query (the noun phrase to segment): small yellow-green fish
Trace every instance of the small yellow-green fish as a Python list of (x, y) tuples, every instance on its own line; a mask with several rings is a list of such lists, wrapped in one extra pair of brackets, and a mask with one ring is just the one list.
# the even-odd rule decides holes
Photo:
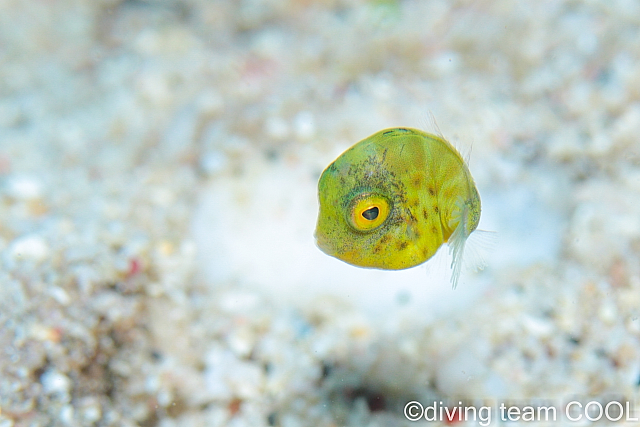
[(453, 259), (452, 286), (456, 286), (460, 271), (465, 242), (478, 225), (481, 209), (480, 197), (467, 165), (457, 150), (442, 137), (411, 128), (393, 128), (380, 131), (352, 146), (325, 169), (318, 182), (319, 212), (315, 235), (318, 247), (325, 253), (355, 266), (393, 270), (406, 269), (423, 263), (431, 258), (444, 243), (448, 243)]

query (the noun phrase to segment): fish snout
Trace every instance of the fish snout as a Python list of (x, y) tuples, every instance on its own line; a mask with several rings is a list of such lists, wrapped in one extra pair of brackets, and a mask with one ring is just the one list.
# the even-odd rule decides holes
[(334, 251), (332, 247), (328, 242), (327, 236), (322, 233), (321, 233), (316, 230), (314, 234), (315, 240), (316, 240), (316, 244), (320, 250), (326, 254), (331, 255), (335, 252)]

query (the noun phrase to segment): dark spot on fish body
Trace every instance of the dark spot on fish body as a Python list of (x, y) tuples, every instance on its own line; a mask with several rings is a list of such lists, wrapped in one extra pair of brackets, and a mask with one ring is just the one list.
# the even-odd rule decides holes
[(419, 199), (417, 198), (415, 199), (413, 199), (411, 203), (411, 206), (416, 207), (419, 205)]
[(433, 234), (438, 234), (438, 231), (436, 227), (434, 226), (432, 226), (431, 230)]
[(391, 236), (387, 234), (388, 235), (384, 235), (380, 240), (381, 245), (382, 244), (386, 244), (387, 243), (391, 240)]
[(433, 205), (434, 212), (437, 214), (439, 214), (439, 208), (436, 204), (434, 207)]
[(382, 246), (380, 245), (376, 245), (373, 250), (373, 253), (377, 254), (381, 252), (382, 250)]
[(444, 188), (440, 190), (440, 195), (442, 199), (447, 200), (454, 200), (457, 192), (455, 188), (451, 187), (452, 188)]
[(435, 196), (435, 190), (433, 188), (429, 188), (428, 190), (430, 195), (433, 196)]
[(425, 220), (428, 219), (428, 213), (426, 208), (423, 208), (423, 216)]
[(397, 246), (398, 250), (402, 251), (403, 250), (407, 248), (409, 243), (406, 241), (398, 240), (397, 242)]
[(415, 188), (420, 188), (422, 183), (422, 179), (420, 175), (416, 175), (413, 179), (412, 184)]

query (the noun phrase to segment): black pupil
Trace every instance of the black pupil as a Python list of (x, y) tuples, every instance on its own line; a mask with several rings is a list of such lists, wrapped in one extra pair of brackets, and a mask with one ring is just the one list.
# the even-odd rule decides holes
[(379, 210), (378, 207), (371, 207), (363, 212), (362, 215), (364, 218), (371, 221), (377, 218), (379, 214)]

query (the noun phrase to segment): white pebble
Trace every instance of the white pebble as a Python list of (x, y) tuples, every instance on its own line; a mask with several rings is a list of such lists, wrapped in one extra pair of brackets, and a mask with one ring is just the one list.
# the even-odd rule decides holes
[(228, 335), (227, 342), (236, 355), (240, 357), (247, 357), (251, 352), (254, 346), (255, 342), (255, 336), (250, 327), (240, 327)]
[(44, 239), (36, 235), (29, 235), (18, 238), (11, 244), (11, 253), (14, 258), (28, 258), (37, 261), (41, 261), (48, 257), (50, 251), (48, 246)]
[(68, 305), (71, 299), (68, 293), (63, 289), (59, 287), (55, 286), (51, 286), (49, 290), (49, 291), (51, 295), (56, 301), (62, 305)]
[(98, 402), (93, 402), (92, 404), (84, 408), (82, 412), (82, 416), (85, 422), (92, 424), (100, 420), (102, 414), (100, 406)]
[(302, 111), (295, 116), (294, 121), (294, 126), (295, 132), (298, 137), (302, 139), (308, 139), (312, 137), (316, 132), (316, 128), (314, 116), (310, 112), (306, 111)]
[(153, 203), (158, 206), (166, 208), (170, 206), (174, 203), (176, 196), (170, 189), (162, 187), (163, 188), (155, 188), (150, 191), (150, 197)]
[(531, 316), (525, 316), (523, 319), (523, 324), (526, 330), (531, 334), (537, 337), (546, 337), (552, 334), (554, 328), (553, 324), (549, 321), (539, 318)]
[(37, 178), (26, 176), (17, 176), (10, 179), (7, 184), (7, 191), (9, 195), (17, 199), (24, 200), (36, 199), (42, 197), (43, 190), (41, 182)]
[(145, 392), (150, 393), (154, 393), (158, 391), (160, 387), (160, 379), (158, 375), (150, 375), (145, 379), (144, 384), (144, 388)]
[(283, 118), (279, 117), (269, 117), (265, 122), (265, 131), (267, 135), (271, 138), (275, 140), (282, 140), (288, 137), (290, 131), (289, 126)]
[(41, 382), (44, 390), (46, 394), (62, 393), (66, 394), (70, 391), (71, 382), (69, 378), (65, 375), (55, 370), (51, 369), (42, 374), (41, 378)]
[(62, 407), (59, 414), (60, 420), (61, 421), (62, 421), (64, 425), (69, 425), (72, 423), (74, 415), (74, 410), (72, 405), (69, 404)]
[(604, 323), (608, 325), (613, 325), (616, 320), (618, 316), (617, 310), (615, 306), (611, 303), (604, 303), (601, 307), (598, 313), (600, 320)]
[(208, 174), (212, 174), (220, 171), (226, 167), (229, 162), (227, 158), (224, 154), (217, 151), (209, 151), (202, 156), (200, 161), (200, 165), (204, 172)]
[(167, 407), (172, 403), (173, 399), (172, 393), (170, 391), (162, 389), (156, 394), (158, 404), (164, 407)]
[(459, 54), (453, 51), (447, 51), (441, 53), (432, 60), (430, 64), (433, 70), (439, 75), (444, 75), (449, 74), (455, 71), (459, 68), (461, 62)]

